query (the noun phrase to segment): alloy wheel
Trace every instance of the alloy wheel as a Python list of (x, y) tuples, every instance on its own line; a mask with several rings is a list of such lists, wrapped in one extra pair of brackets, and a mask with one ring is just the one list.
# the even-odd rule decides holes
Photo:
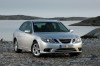
[(32, 52), (34, 55), (35, 56), (40, 56), (40, 49), (38, 44), (36, 43), (34, 44), (33, 45)]

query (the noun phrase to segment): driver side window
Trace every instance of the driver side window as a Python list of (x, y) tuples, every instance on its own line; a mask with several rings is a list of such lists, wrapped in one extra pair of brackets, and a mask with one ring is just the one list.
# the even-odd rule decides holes
[(32, 23), (31, 22), (27, 22), (26, 30), (27, 30), (31, 31), (29, 32), (32, 33)]
[(23, 31), (24, 32), (25, 31), (27, 26), (27, 22), (25, 22), (20, 26), (19, 30)]
[(24, 32), (26, 31), (24, 30), (29, 30), (31, 34), (32, 32), (32, 26), (31, 22), (25, 22), (20, 26), (19, 30), (23, 31)]

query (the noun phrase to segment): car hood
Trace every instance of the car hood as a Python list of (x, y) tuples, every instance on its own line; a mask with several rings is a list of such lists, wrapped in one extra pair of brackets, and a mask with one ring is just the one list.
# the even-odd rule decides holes
[(36, 34), (36, 35), (42, 38), (46, 38), (59, 39), (71, 39), (80, 37), (69, 32), (38, 32), (34, 34)]

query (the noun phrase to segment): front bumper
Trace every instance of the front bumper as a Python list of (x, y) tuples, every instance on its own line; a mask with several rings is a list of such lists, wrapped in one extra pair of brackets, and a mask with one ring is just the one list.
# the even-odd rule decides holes
[(79, 43), (69, 44), (55, 43), (48, 43), (42, 42), (41, 46), (42, 44), (41, 49), (41, 51), (39, 52), (44, 53), (77, 53), (75, 52), (80, 53), (82, 52), (82, 42)]

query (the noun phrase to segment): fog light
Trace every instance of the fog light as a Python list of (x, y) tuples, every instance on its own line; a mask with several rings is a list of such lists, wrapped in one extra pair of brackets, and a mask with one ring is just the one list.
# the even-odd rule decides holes
[(46, 48), (45, 47), (44, 52), (50, 52), (52, 48)]

